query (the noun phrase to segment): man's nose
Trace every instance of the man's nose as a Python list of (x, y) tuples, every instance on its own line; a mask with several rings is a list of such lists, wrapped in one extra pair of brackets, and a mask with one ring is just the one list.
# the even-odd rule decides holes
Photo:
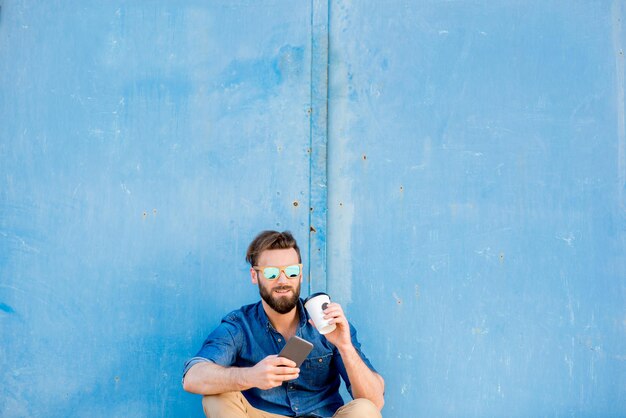
[(289, 280), (284, 271), (280, 271), (279, 278), (278, 276), (277, 282), (282, 283), (289, 283)]

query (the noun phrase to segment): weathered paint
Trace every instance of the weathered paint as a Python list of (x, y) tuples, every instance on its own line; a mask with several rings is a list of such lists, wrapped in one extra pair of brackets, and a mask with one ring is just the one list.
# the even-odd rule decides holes
[(326, 244), (327, 236), (327, 209), (328, 195), (327, 172), (328, 90), (328, 15), (329, 7), (328, 0), (312, 0), (311, 46), (312, 50), (311, 73), (311, 115), (310, 201), (310, 242), (309, 289), (311, 293), (327, 290), (327, 248)]
[(308, 3), (287, 1), (221, 2), (172, 1), (43, 2), (2, 2), (0, 25), (0, 378), (0, 413), (1, 417), (71, 416), (114, 417), (203, 416), (199, 397), (182, 391), (181, 374), (185, 359), (194, 354), (208, 333), (228, 311), (258, 298), (258, 291), (251, 283), (244, 258), (247, 244), (260, 229), (291, 229), (301, 242), (304, 261), (308, 266), (309, 179), (311, 48), (311, 9)]
[(615, 57), (616, 86), (615, 87), (616, 95), (618, 150), (618, 181), (617, 185), (620, 198), (621, 208), (626, 212), (626, 203), (625, 199), (626, 191), (626, 129), (625, 92), (626, 90), (624, 81), (625, 77), (625, 60), (624, 39), (626, 35), (624, 31), (623, 18), (624, 14), (623, 9), (623, 1), (614, 0), (612, 7), (611, 21), (613, 40), (613, 54)]
[[(624, 206), (624, 127), (623, 2), (410, 2), (402, 1), (364, 2), (339, 0), (331, 3), (329, 119), (329, 293), (339, 299), (348, 294), (346, 308), (374, 362), (387, 379), (385, 417), (626, 416), (626, 214)], [(335, 266), (348, 262), (350, 274), (335, 274)], [(351, 204), (351, 213), (345, 214), (345, 203)]]
[(621, 416), (625, 414), (626, 304), (626, 252), (623, 3), (472, 2), (227, 1), (209, 2), (160, 0), (144, 4), (123, 2), (3, 3), (0, 15), (0, 227), (0, 415), (4, 417), (43, 416), (203, 416), (198, 397), (181, 391), (180, 368), (226, 311), (258, 298), (243, 258), (248, 242), (260, 228), (291, 229), (300, 240), (305, 264), (310, 266), (309, 290), (328, 290), (356, 325), (367, 352), (387, 381), (385, 417), (452, 416)]

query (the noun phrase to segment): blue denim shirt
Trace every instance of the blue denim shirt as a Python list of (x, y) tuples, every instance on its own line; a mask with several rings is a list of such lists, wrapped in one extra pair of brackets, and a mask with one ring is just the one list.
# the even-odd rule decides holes
[[(309, 318), (300, 299), (297, 306), (300, 320), (296, 335), (312, 343), (314, 348), (301, 366), (299, 377), (295, 380), (285, 382), (280, 386), (267, 390), (252, 388), (242, 392), (252, 406), (267, 412), (288, 416), (300, 416), (331, 417), (344, 402), (338, 392), (341, 375), (351, 395), (351, 385), (344, 365), (338, 350), (308, 322)], [(225, 367), (251, 367), (269, 355), (277, 354), (285, 345), (284, 337), (273, 328), (268, 319), (260, 300), (258, 303), (244, 306), (230, 313), (223, 318), (220, 325), (210, 334), (197, 354), (185, 363), (183, 377), (192, 366), (200, 362), (209, 361)], [(371, 370), (375, 371), (368, 359), (361, 351), (355, 328), (350, 324), (352, 343), (365, 363)]]

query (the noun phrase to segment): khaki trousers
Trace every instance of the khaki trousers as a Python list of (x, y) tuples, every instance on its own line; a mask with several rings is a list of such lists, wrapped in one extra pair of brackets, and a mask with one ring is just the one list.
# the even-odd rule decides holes
[[(223, 394), (204, 396), (202, 401), (204, 412), (207, 418), (286, 418), (285, 416), (270, 413), (254, 408), (240, 392), (228, 392)], [(377, 407), (370, 401), (366, 399), (356, 399), (338, 409), (332, 418), (382, 418), (381, 414)]]

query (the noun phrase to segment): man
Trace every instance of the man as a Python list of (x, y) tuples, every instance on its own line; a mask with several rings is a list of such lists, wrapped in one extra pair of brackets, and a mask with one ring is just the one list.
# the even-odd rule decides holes
[[(251, 264), (250, 273), (252, 283), (258, 285), (261, 299), (258, 303), (244, 306), (224, 317), (221, 323), (208, 337), (197, 355), (185, 363), (183, 386), (186, 391), (203, 395), (203, 409), (208, 418), (246, 417), (251, 418), (310, 417), (362, 418), (379, 417), (383, 406), (384, 379), (374, 371), (369, 361), (361, 351), (354, 327), (347, 320), (340, 305), (331, 302), (324, 311), (326, 319), (337, 326), (334, 331), (325, 335), (319, 334), (308, 316), (299, 297), (302, 280), (302, 267), (299, 247), (290, 232), (264, 231), (253, 240), (248, 249), (246, 259)], [(294, 334), (314, 344), (314, 348), (299, 369), (293, 361), (276, 355)], [(354, 400), (345, 406), (339, 393), (340, 375)]]

